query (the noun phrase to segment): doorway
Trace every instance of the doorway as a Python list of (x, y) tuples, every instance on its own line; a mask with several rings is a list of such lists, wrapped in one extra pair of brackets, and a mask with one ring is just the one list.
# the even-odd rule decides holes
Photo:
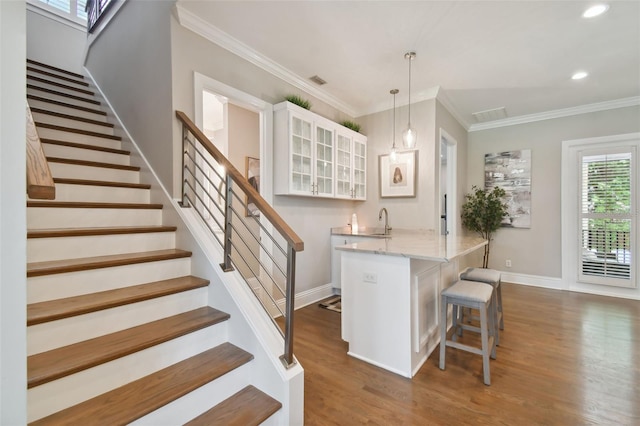
[(457, 218), (457, 141), (443, 129), (440, 129), (439, 158), (440, 162), (439, 191), (439, 201), (438, 206), (440, 228), (439, 229), (441, 235), (456, 235), (458, 223)]

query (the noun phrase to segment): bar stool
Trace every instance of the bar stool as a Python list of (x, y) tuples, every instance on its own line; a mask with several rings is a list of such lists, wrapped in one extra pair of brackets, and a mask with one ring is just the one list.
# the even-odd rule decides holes
[[(441, 331), (439, 368), (445, 371), (445, 363), (446, 347), (451, 347), (477, 354), (482, 355), (483, 359), (483, 373), (485, 385), (490, 385), (490, 375), (489, 358), (496, 359), (496, 343), (495, 339), (496, 329), (496, 310), (494, 300), (494, 290), (492, 285), (470, 281), (460, 280), (441, 292)], [(458, 327), (469, 330), (479, 331), (481, 335), (481, 349), (466, 344), (458, 343), (457, 338), (457, 331)], [(462, 323), (458, 323), (458, 308), (468, 308), (480, 310), (480, 327), (476, 327)], [(447, 313), (449, 304), (453, 305), (453, 333), (452, 340), (447, 339)]]
[[(497, 317), (500, 330), (504, 330), (503, 309), (501, 289), (501, 273), (497, 270), (482, 268), (468, 268), (460, 274), (460, 279), (469, 281), (473, 281), (485, 283), (492, 285), (495, 290), (497, 314)], [(499, 344), (499, 336), (497, 336), (497, 344)]]

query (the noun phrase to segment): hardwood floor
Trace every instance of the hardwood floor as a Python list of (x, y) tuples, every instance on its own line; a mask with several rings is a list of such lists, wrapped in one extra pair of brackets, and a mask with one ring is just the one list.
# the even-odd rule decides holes
[[(503, 293), (505, 326), (496, 359), (491, 361), (492, 386), (485, 386), (482, 381), (482, 360), (481, 356), (447, 348), (447, 371), (438, 370), (438, 348), (413, 379), (406, 379), (346, 355), (348, 345), (340, 339), (340, 314), (311, 305), (295, 312), (295, 353), (305, 370), (305, 425), (418, 425), (447, 424), (562, 425), (639, 425), (640, 419), (640, 301), (604, 297), (523, 286), (504, 283)], [(474, 342), (479, 338), (473, 333), (465, 333), (464, 340)]]

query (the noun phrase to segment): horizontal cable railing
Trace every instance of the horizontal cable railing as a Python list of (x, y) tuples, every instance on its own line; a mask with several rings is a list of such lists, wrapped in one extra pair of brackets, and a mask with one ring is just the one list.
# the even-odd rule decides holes
[[(182, 111), (176, 111), (176, 116), (182, 125), (183, 160), (182, 175), (183, 190), (181, 206), (194, 208), (215, 239), (223, 248), (223, 261), (220, 265), (224, 271), (237, 270), (250, 287), (284, 338), (284, 353), (280, 358), (286, 367), (293, 366), (293, 339), (296, 253), (304, 249), (304, 243), (254, 187), (196, 126)], [(279, 316), (285, 318), (284, 333), (274, 319)]]
[(89, 34), (93, 33), (98, 25), (106, 15), (107, 11), (117, 2), (114, 0), (87, 0), (85, 9), (87, 13), (87, 31)]

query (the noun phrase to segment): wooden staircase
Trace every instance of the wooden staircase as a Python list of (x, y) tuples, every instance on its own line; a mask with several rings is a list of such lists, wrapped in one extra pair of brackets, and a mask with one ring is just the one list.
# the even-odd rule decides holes
[[(160, 417), (165, 424), (194, 424), (257, 425), (268, 419), (281, 408), (281, 404), (250, 384), (251, 354), (227, 341), (229, 315), (208, 305), (208, 281), (191, 275), (191, 253), (176, 247), (176, 227), (163, 225), (163, 205), (150, 202), (150, 184), (140, 183), (140, 168), (131, 164), (131, 152), (122, 148), (122, 137), (115, 135), (114, 126), (99, 99), (83, 76), (29, 60), (27, 66), (27, 97), (56, 185), (56, 200), (27, 200), (27, 264), (28, 419), (31, 424), (116, 425), (134, 422), (153, 423)], [(211, 404), (211, 394), (225, 392), (217, 404)]]

